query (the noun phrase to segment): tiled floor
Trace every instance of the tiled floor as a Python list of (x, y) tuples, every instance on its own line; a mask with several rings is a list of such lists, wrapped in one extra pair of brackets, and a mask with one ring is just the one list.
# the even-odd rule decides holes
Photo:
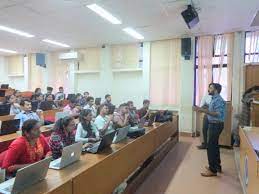
[(207, 164), (207, 156), (206, 151), (202, 150), (198, 150), (195, 146), (199, 144), (199, 139), (185, 137), (180, 139), (180, 143), (172, 150), (169, 153), (161, 163), (139, 188), (135, 194), (242, 194), (242, 189), (239, 181), (234, 159), (234, 154), (233, 150), (221, 149), (222, 168), (224, 172), (217, 177), (207, 178), (200, 176), (200, 173)]

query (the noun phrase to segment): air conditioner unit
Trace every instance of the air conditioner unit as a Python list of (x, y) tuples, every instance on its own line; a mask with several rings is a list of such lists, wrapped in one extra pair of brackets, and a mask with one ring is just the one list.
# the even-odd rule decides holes
[(81, 60), (82, 56), (79, 52), (69, 52), (65, 53), (62, 53), (59, 55), (59, 59), (62, 60), (79, 60), (77, 61)]

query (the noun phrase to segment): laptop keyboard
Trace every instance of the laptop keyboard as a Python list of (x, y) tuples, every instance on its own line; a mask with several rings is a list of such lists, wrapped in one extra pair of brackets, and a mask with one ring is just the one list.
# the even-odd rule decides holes
[(60, 166), (61, 158), (57, 159), (51, 162), (51, 166), (55, 167), (59, 167)]

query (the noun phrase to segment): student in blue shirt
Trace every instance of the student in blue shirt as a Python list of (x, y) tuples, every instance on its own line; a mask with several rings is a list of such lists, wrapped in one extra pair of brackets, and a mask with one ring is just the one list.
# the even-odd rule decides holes
[(210, 85), (209, 90), (209, 94), (212, 95), (212, 99), (208, 109), (200, 108), (199, 107), (198, 111), (203, 112), (208, 116), (209, 127), (208, 130), (208, 144), (207, 153), (209, 166), (207, 167), (206, 168), (205, 172), (201, 173), (202, 176), (206, 177), (217, 176), (217, 172), (221, 173), (222, 171), (221, 165), (220, 152), (218, 143), (219, 139), (221, 133), (224, 128), (225, 112), (225, 108), (226, 104), (224, 100), (220, 95), (220, 94), (222, 87), (219, 83), (214, 83)]
[(20, 130), (22, 127), (24, 122), (30, 119), (34, 119), (38, 121), (42, 121), (43, 123), (43, 116), (42, 111), (37, 113), (31, 111), (32, 106), (31, 105), (31, 101), (26, 99), (20, 102), (20, 107), (21, 105), (22, 111), (14, 117), (16, 118), (14, 119), (20, 119)]

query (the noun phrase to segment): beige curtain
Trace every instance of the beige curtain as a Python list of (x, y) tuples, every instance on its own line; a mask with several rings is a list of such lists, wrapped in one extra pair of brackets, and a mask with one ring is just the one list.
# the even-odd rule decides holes
[(181, 54), (180, 47), (180, 39), (172, 39), (174, 40), (156, 41), (151, 43), (151, 55), (150, 78), (150, 99), (152, 104), (155, 105), (162, 106), (179, 105), (180, 101), (180, 52)]
[[(214, 78), (213, 82), (218, 83), (220, 83), (223, 87), (227, 87), (225, 89), (227, 94), (226, 99), (226, 100), (230, 101), (231, 99), (232, 93), (231, 95), (232, 79), (233, 59), (233, 52), (234, 38), (234, 34), (232, 33), (228, 33), (230, 34), (219, 35), (215, 37), (215, 46), (219, 48), (215, 48), (215, 51), (219, 50), (220, 51), (219, 56), (219, 72), (217, 77), (214, 77)], [(222, 70), (224, 62), (227, 63), (227, 80), (222, 79)], [(224, 56), (226, 53), (227, 57)], [(227, 58), (226, 59), (226, 60), (223, 59)]]
[[(251, 54), (254, 53), (258, 53), (259, 51), (259, 31), (255, 31), (250, 33), (249, 34), (248, 36), (250, 37), (247, 42), (248, 46), (249, 47), (245, 49), (248, 49), (248, 53), (249, 53), (248, 57), (248, 61), (251, 63), (259, 61), (258, 56), (259, 58), (259, 55), (257, 54)], [(256, 58), (257, 56), (257, 60)]]
[(202, 37), (198, 37), (197, 43), (198, 45), (197, 51), (198, 57), (198, 63), (197, 61), (198, 67), (196, 81), (197, 85), (196, 86), (196, 104), (200, 104), (200, 102), (203, 96), (207, 94), (208, 89), (208, 85), (212, 82), (212, 66), (213, 46), (213, 36), (204, 36)]

